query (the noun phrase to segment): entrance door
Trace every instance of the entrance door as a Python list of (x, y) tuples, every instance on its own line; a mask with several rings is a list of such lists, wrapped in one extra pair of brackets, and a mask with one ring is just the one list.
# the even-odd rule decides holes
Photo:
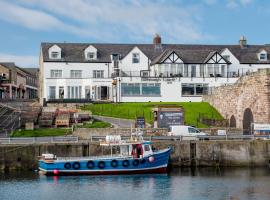
[(108, 98), (108, 87), (106, 86), (101, 86), (101, 100), (107, 100)]
[(251, 125), (253, 122), (253, 114), (250, 108), (246, 108), (248, 109), (245, 109), (243, 119), (243, 133), (246, 134), (251, 134)]

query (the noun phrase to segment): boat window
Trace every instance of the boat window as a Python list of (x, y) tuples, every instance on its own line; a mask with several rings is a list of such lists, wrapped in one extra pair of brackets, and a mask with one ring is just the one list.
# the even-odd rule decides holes
[(144, 149), (146, 150), (144, 151), (150, 151), (150, 146), (149, 145), (145, 145)]

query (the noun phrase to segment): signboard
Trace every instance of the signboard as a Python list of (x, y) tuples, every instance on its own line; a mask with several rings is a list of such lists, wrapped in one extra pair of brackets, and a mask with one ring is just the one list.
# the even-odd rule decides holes
[(158, 127), (161, 128), (168, 128), (173, 125), (183, 125), (184, 123), (184, 116), (183, 109), (180, 107), (169, 107), (165, 108), (165, 107), (163, 108), (159, 108), (157, 114), (157, 119)]
[(258, 124), (254, 123), (254, 128), (253, 126), (254, 131), (270, 131), (270, 124)]
[(143, 117), (137, 117), (136, 120), (135, 127), (138, 128), (145, 128), (145, 118)]

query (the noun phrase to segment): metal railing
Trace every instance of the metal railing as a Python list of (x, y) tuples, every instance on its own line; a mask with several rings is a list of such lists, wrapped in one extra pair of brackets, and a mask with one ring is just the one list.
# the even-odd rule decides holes
[(60, 143), (73, 142), (77, 142), (79, 141), (77, 136), (64, 136), (60, 137), (14, 137), (4, 138), (0, 138), (0, 144), (29, 144), (46, 143)]

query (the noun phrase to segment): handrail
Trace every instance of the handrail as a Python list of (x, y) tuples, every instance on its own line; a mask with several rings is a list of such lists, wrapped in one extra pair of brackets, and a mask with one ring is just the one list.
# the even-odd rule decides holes
[(14, 137), (4, 138), (0, 138), (0, 144), (28, 144), (45, 143), (55, 143), (72, 142), (77, 142), (79, 141), (77, 136), (58, 136), (54, 137)]

